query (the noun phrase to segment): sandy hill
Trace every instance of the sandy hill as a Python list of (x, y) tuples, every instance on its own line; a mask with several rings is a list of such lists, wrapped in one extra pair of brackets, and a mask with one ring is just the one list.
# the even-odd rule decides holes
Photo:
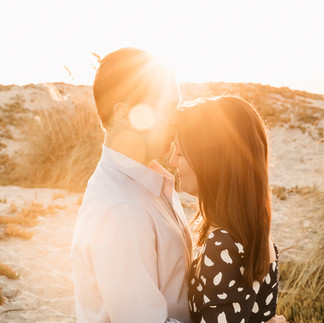
[[(11, 176), (19, 169), (23, 171), (29, 162), (28, 154), (34, 154), (29, 145), (29, 133), (26, 124), (31, 120), (39, 120), (42, 111), (54, 109), (69, 110), (81, 102), (85, 102), (94, 109), (91, 87), (57, 83), (20, 86), (0, 86), (0, 216), (13, 216), (25, 212), (36, 205), (39, 213), (38, 224), (30, 230), (34, 234), (30, 240), (24, 241), (6, 235), (4, 225), (0, 223), (0, 262), (7, 264), (20, 273), (20, 279), (12, 280), (0, 275), (0, 286), (6, 299), (0, 310), (0, 321), (17, 322), (75, 322), (75, 317), (71, 271), (69, 261), (69, 251), (75, 218), (82, 194), (69, 191), (62, 184), (61, 189), (35, 184), (31, 185), (25, 180), (20, 182)], [(254, 84), (214, 83), (197, 84), (183, 83), (181, 87), (182, 96), (185, 101), (201, 97), (210, 97), (226, 94), (238, 95), (255, 104), (268, 125), (271, 149), (270, 164), (270, 182), (272, 189), (272, 200), (273, 218), (272, 233), (280, 251), (280, 261), (295, 260), (311, 247), (323, 223), (324, 213), (324, 96), (310, 93)], [(179, 193), (188, 216), (194, 212), (192, 206), (195, 200), (186, 194)]]

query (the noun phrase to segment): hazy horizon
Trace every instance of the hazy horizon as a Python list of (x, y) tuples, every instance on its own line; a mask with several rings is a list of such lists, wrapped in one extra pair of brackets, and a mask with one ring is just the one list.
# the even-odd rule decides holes
[(108, 53), (121, 47), (132, 46), (147, 50), (161, 57), (174, 67), (179, 82), (202, 83), (213, 82), (255, 83), (277, 87), (283, 87), (320, 94), (324, 94), (324, 44), (320, 40), (324, 30), (324, 21), (321, 17), (324, 5), (321, 0), (311, 0), (306, 2), (301, 0), (271, 1), (248, 0), (243, 3), (235, 0), (221, 0), (216, 2), (209, 0), (195, 1), (171, 0), (153, 2), (148, 0), (130, 1), (122, 0), (111, 4), (107, 1), (65, 1), (61, 0), (49, 1), (32, 0), (28, 1), (13, 0), (1, 2), (0, 26), (3, 33), (0, 57), (0, 84), (12, 84), (23, 85), (31, 83), (60, 82), (85, 85), (92, 85), (98, 63), (93, 53), (103, 57)]

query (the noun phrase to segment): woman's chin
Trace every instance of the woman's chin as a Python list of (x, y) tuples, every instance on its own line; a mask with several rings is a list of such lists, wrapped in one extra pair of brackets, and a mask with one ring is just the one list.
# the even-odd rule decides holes
[(198, 197), (197, 196), (199, 195), (197, 194), (184, 185), (180, 182), (179, 185), (179, 187), (181, 191), (190, 195)]
[(179, 183), (179, 187), (181, 191), (190, 194), (186, 191), (185, 186), (186, 185), (183, 185), (182, 181), (181, 183), (181, 179), (180, 177)]

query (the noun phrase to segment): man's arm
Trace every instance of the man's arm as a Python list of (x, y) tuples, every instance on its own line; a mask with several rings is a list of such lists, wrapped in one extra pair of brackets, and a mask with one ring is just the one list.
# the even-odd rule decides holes
[(157, 266), (156, 239), (151, 221), (148, 215), (136, 208), (123, 204), (112, 207), (100, 220), (92, 237), (91, 248), (91, 255), (95, 274), (100, 291), (103, 297), (106, 309), (112, 322), (149, 322), (165, 322), (168, 316), (166, 300), (158, 288), (159, 284), (158, 270)]

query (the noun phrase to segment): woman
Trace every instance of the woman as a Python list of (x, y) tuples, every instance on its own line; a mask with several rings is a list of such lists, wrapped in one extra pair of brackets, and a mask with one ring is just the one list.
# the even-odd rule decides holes
[(239, 98), (227, 96), (214, 99), (206, 99), (195, 102), (193, 106), (181, 112), (175, 152), (169, 164), (177, 169), (180, 181), (179, 185), (182, 190), (199, 198), (199, 211), (194, 221), (193, 231), (196, 245), (202, 249), (192, 264), (189, 282), (189, 305), (193, 322), (264, 322), (275, 316), (278, 291), (278, 266), (277, 251), (271, 239), (270, 232), (271, 213), (268, 183), (268, 145), (264, 125), (259, 115), (249, 103)]

